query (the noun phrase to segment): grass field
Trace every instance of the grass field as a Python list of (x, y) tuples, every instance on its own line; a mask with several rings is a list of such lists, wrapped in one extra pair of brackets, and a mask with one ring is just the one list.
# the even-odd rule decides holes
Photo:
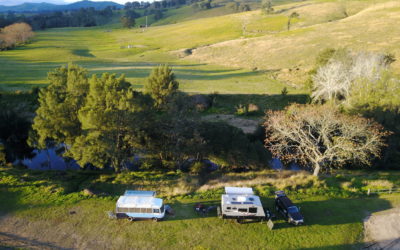
[[(296, 94), (302, 92), (270, 79), (266, 73), (236, 68), (183, 61), (179, 61), (164, 48), (156, 48), (156, 38), (148, 41), (144, 38), (138, 42), (133, 38), (129, 38), (129, 34), (122, 38), (122, 34), (127, 33), (126, 29), (109, 32), (105, 32), (105, 28), (66, 28), (39, 32), (33, 42), (23, 47), (8, 51), (1, 52), (0, 63), (0, 88), (4, 90), (26, 90), (34, 86), (43, 86), (46, 82), (47, 72), (69, 62), (74, 62), (86, 68), (92, 73), (100, 74), (104, 71), (119, 74), (125, 74), (131, 83), (140, 88), (153, 67), (161, 63), (170, 63), (181, 84), (180, 89), (188, 92), (207, 93), (218, 92), (222, 94), (279, 94), (283, 87), (288, 87), (290, 93)], [(139, 46), (131, 49), (124, 48), (130, 44), (135, 44)], [(137, 31), (132, 31), (133, 35), (142, 34)], [(158, 33), (155, 29), (154, 34)]]
[[(193, 20), (186, 20), (184, 15), (190, 12), (189, 6), (169, 11), (166, 19), (160, 20), (158, 24), (168, 24), (151, 27), (144, 31), (140, 29), (121, 29), (115, 23), (108, 26), (89, 28), (72, 28), (54, 29), (38, 32), (36, 37), (31, 43), (13, 50), (0, 52), (0, 88), (4, 90), (28, 89), (32, 86), (46, 84), (46, 73), (56, 67), (69, 62), (77, 63), (87, 68), (93, 73), (101, 73), (107, 71), (119, 74), (124, 73), (133, 84), (139, 88), (153, 66), (162, 63), (172, 64), (181, 83), (181, 89), (188, 92), (208, 93), (217, 92), (224, 94), (279, 94), (285, 84), (272, 80), (268, 72), (279, 71), (284, 68), (297, 68), (303, 75), (313, 63), (315, 56), (325, 47), (346, 47), (358, 49), (376, 50), (395, 53), (399, 52), (398, 42), (399, 32), (393, 26), (399, 21), (398, 2), (390, 1), (354, 0), (350, 1), (310, 1), (275, 6), (277, 14), (265, 16), (258, 10), (221, 16), (211, 10), (204, 12), (205, 18), (193, 17)], [(292, 31), (286, 31), (287, 16), (295, 10), (301, 17), (292, 21)], [(182, 59), (182, 49), (195, 49), (193, 55), (187, 54)], [(302, 94), (306, 92), (288, 87), (291, 94)], [(400, 64), (398, 60), (394, 65), (397, 70)], [(302, 81), (300, 76), (294, 82)], [(344, 10), (349, 17), (343, 16)]]
[[(285, 31), (254, 38), (237, 39), (206, 46), (195, 50), (190, 59), (205, 62), (247, 68), (257, 67), (263, 69), (295, 69), (305, 73), (313, 66), (315, 59), (319, 52), (326, 48), (346, 48), (357, 50), (388, 52), (398, 56), (400, 52), (399, 42), (400, 32), (396, 25), (400, 20), (400, 2), (396, 1), (322, 1), (318, 2), (303, 2), (281, 6), (282, 14), (289, 13), (296, 11), (300, 14), (300, 19), (290, 31)], [(398, 60), (392, 65), (395, 71), (400, 73), (400, 64)], [(305, 79), (295, 76), (289, 79), (294, 82), (301, 82)]]
[[(171, 205), (175, 211), (175, 216), (169, 217), (164, 221), (157, 223), (149, 221), (140, 221), (132, 223), (124, 220), (109, 220), (104, 211), (113, 210), (118, 195), (126, 188), (150, 188), (152, 184), (156, 190), (165, 185), (174, 186), (180, 174), (137, 173), (117, 175), (113, 174), (88, 172), (49, 172), (31, 171), (1, 168), (0, 189), (0, 210), (3, 214), (0, 223), (4, 234), (34, 240), (38, 245), (56, 247), (95, 248), (107, 247), (114, 249), (130, 248), (143, 249), (155, 248), (170, 249), (244, 249), (258, 249), (262, 248), (275, 249), (357, 249), (362, 246), (363, 232), (362, 219), (371, 212), (384, 210), (400, 204), (400, 195), (384, 195), (380, 197), (368, 197), (356, 195), (344, 196), (339, 192), (314, 195), (291, 191), (290, 195), (300, 207), (307, 224), (299, 227), (290, 226), (280, 218), (276, 221), (274, 230), (270, 231), (266, 224), (252, 223), (239, 225), (231, 221), (224, 222), (217, 218), (215, 212), (200, 217), (192, 210), (195, 203), (200, 202), (210, 205), (219, 204), (220, 189), (189, 195), (181, 195), (174, 198), (167, 196), (167, 204)], [(90, 187), (100, 191), (102, 186), (106, 192), (95, 196), (85, 196), (81, 190), (86, 187)], [(272, 197), (270, 193), (261, 194), (265, 206), (272, 207)], [(346, 177), (338, 177), (334, 182), (345, 181)], [(255, 174), (249, 173), (241, 177), (246, 179)], [(240, 175), (230, 177), (238, 181)], [(357, 177), (350, 177), (346, 179), (361, 180)], [(371, 178), (388, 178), (384, 175)], [(261, 185), (257, 190), (263, 189)]]

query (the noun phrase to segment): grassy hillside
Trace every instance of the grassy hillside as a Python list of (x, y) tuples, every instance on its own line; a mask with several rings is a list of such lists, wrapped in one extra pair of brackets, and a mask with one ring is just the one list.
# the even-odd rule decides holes
[[(178, 58), (179, 49), (196, 47), (236, 38), (241, 36), (241, 13), (229, 16), (208, 18), (169, 25), (152, 27), (147, 30), (135, 29), (130, 30), (110, 27), (53, 29), (36, 33), (36, 38), (28, 45), (12, 50), (1, 52), (0, 62), (3, 66), (0, 70), (0, 88), (11, 90), (31, 88), (29, 86), (45, 84), (47, 72), (53, 68), (69, 62), (75, 62), (87, 68), (93, 73), (109, 72), (127, 75), (128, 79), (140, 88), (152, 67), (160, 63), (169, 63), (173, 65), (174, 70), (181, 81), (181, 89), (190, 92), (210, 93), (217, 92), (224, 94), (279, 94), (285, 85), (268, 78), (265, 72), (257, 72), (235, 68), (183, 61)], [(289, 87), (289, 93), (297, 94), (302, 92)]]
[[(357, 50), (377, 51), (394, 53), (397, 57), (400, 53), (400, 48), (398, 44), (400, 32), (396, 25), (400, 22), (400, 2), (390, 1), (348, 1), (345, 6), (344, 1), (331, 1), (318, 3), (308, 2), (288, 5), (287, 7), (282, 7), (283, 14), (295, 11), (300, 14), (300, 18), (290, 31), (284, 31), (274, 34), (269, 34), (258, 38), (238, 39), (219, 43), (197, 49), (190, 58), (205, 62), (249, 68), (256, 67), (266, 69), (296, 69), (305, 73), (312, 65), (317, 54), (325, 48), (337, 48), (344, 47)], [(398, 60), (393, 66), (396, 71), (400, 72), (400, 63)], [(347, 17), (342, 14), (346, 9)], [(301, 79), (290, 79), (296, 81)]]
[[(212, 10), (193, 13), (190, 6), (170, 10), (165, 19), (158, 22), (172, 24), (155, 26), (147, 29), (121, 29), (115, 24), (104, 27), (55, 29), (39, 32), (32, 43), (14, 50), (0, 52), (0, 88), (13, 90), (28, 88), (34, 84), (45, 84), (46, 73), (54, 67), (70, 62), (74, 62), (82, 65), (94, 73), (109, 71), (115, 73), (125, 73), (130, 81), (140, 88), (151, 67), (160, 63), (171, 63), (182, 83), (182, 89), (189, 92), (211, 93), (215, 91), (230, 94), (278, 94), (285, 85), (271, 79), (271, 73), (280, 76), (290, 72), (289, 80), (293, 82), (301, 82), (320, 51), (328, 47), (345, 47), (362, 50), (376, 50), (398, 54), (400, 50), (398, 44), (400, 32), (395, 25), (400, 21), (399, 2), (384, 0), (380, 1), (364, 0), (340, 1), (315, 0), (298, 2), (274, 6), (276, 14), (266, 16), (261, 14), (260, 10), (177, 22), (183, 20), (207, 13), (212, 16)], [(287, 31), (287, 17), (296, 10), (301, 16), (292, 20), (292, 29)], [(289, 93), (298, 94), (303, 92), (289, 87)], [(400, 60), (394, 63), (395, 70), (400, 71)]]
[[(164, 221), (157, 223), (146, 221), (129, 222), (125, 220), (111, 220), (107, 218), (106, 211), (113, 210), (118, 196), (127, 188), (152, 188), (159, 192), (168, 186), (171, 191), (175, 188), (182, 190), (184, 175), (177, 173), (138, 172), (115, 174), (79, 171), (71, 172), (54, 172), (32, 171), (0, 168), (0, 211), (3, 215), (0, 220), (2, 231), (1, 237), (6, 236), (12, 239), (10, 243), (23, 239), (28, 242), (35, 243), (37, 247), (91, 248), (146, 249), (152, 248), (173, 249), (242, 249), (243, 245), (251, 249), (267, 248), (272, 249), (313, 249), (317, 248), (340, 249), (359, 249), (362, 245), (362, 219), (371, 212), (384, 210), (400, 204), (400, 195), (384, 195), (380, 197), (346, 196), (340, 195), (340, 188), (334, 189), (332, 184), (354, 189), (360, 179), (356, 176), (339, 176), (330, 178), (328, 184), (333, 193), (313, 195), (295, 191), (289, 194), (300, 207), (306, 222), (305, 226), (296, 227), (289, 225), (280, 218), (276, 221), (274, 230), (270, 231), (266, 224), (252, 223), (239, 225), (229, 221), (224, 222), (217, 218), (215, 211), (205, 216), (198, 216), (192, 208), (198, 201), (211, 206), (219, 203), (221, 189), (181, 195), (173, 198), (161, 192), (175, 211), (175, 216), (170, 216)], [(227, 181), (230, 177), (234, 182), (263, 178), (267, 180), (269, 176), (273, 176), (272, 172), (237, 174), (214, 180)], [(272, 207), (273, 202), (270, 185), (258, 184), (257, 189), (265, 206)], [(281, 179), (281, 183), (292, 183), (290, 188), (300, 189), (309, 182), (299, 183), (295, 178)], [(382, 185), (387, 176), (369, 175), (369, 180)], [(89, 188), (96, 191), (98, 195), (84, 195), (83, 188)], [(191, 177), (190, 185), (195, 186), (195, 178)], [(339, 184), (351, 182), (350, 185)]]

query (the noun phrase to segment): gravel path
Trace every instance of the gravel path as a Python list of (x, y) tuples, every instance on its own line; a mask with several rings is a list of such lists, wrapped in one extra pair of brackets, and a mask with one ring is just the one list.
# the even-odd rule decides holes
[(400, 249), (400, 208), (395, 208), (388, 210), (384, 211), (373, 214), (365, 219), (364, 224), (366, 240), (367, 244), (365, 249), (375, 249), (396, 250)]

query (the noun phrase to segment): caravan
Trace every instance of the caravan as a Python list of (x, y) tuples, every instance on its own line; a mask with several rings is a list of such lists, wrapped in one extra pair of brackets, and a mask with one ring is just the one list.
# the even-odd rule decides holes
[(165, 210), (163, 200), (155, 197), (156, 192), (152, 191), (143, 191), (127, 190), (124, 195), (119, 197), (116, 206), (116, 214), (118, 218), (122, 217), (126, 217), (131, 221), (138, 219), (151, 219), (155, 221), (158, 221), (164, 218), (165, 214)]
[(270, 219), (271, 215), (269, 210), (264, 211), (264, 209), (260, 199), (258, 196), (254, 195), (252, 188), (232, 187), (225, 187), (225, 194), (222, 195), (221, 200), (221, 207), (218, 207), (218, 217), (225, 219), (236, 219), (240, 223), (246, 219), (260, 220), (261, 221)]

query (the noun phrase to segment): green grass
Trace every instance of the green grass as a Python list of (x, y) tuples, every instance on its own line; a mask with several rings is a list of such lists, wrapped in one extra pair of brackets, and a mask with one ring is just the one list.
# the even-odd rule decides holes
[[(142, 87), (146, 78), (153, 67), (161, 63), (169, 63), (173, 68), (180, 83), (180, 89), (187, 92), (206, 93), (218, 92), (222, 94), (278, 94), (286, 85), (270, 79), (266, 73), (229, 67), (224, 67), (194, 62), (177, 60), (168, 50), (186, 47), (193, 47), (226, 39), (232, 32), (228, 22), (220, 26), (216, 26), (211, 30), (204, 28), (192, 32), (192, 36), (187, 39), (181, 39), (177, 37), (180, 32), (185, 34), (191, 33), (189, 25), (178, 24), (174, 26), (150, 28), (146, 33), (142, 33), (137, 30), (112, 29), (109, 33), (105, 27), (89, 28), (71, 28), (55, 29), (39, 32), (36, 37), (31, 43), (17, 49), (1, 52), (0, 63), (0, 89), (12, 91), (17, 90), (28, 90), (33, 86), (43, 86), (48, 83), (46, 79), (48, 71), (70, 62), (74, 62), (88, 69), (90, 73), (101, 74), (105, 72), (124, 74), (131, 83), (138, 88)], [(287, 86), (293, 93), (302, 92)], [(166, 35), (170, 32), (176, 32), (170, 37)], [(221, 33), (220, 37), (211, 35), (215, 33)], [(136, 46), (130, 49), (126, 48), (130, 44)], [(214, 20), (209, 20), (208, 26), (212, 24)]]
[[(204, 217), (196, 214), (193, 210), (194, 203), (218, 204), (221, 191), (217, 190), (171, 198), (167, 198), (167, 203), (174, 208), (176, 215), (158, 223), (147, 221), (130, 222), (123, 220), (108, 220), (105, 211), (113, 210), (117, 197), (127, 188), (133, 188), (137, 185), (147, 188), (154, 184), (173, 185), (181, 174), (173, 172), (167, 173), (151, 173), (141, 172), (117, 175), (108, 173), (78, 171), (65, 173), (32, 171), (0, 168), (0, 211), (20, 222), (29, 223), (29, 227), (22, 226), (18, 228), (26, 235), (44, 242), (50, 242), (56, 246), (63, 247), (91, 246), (116, 248), (209, 249), (240, 249), (244, 246), (253, 249), (267, 248), (272, 249), (345, 249), (362, 247), (362, 220), (368, 213), (384, 210), (400, 204), (400, 195), (388, 195), (368, 197), (355, 195), (349, 198), (339, 195), (308, 195), (292, 191), (290, 195), (300, 207), (306, 221), (304, 226), (296, 227), (289, 225), (280, 218), (275, 223), (275, 229), (271, 232), (265, 224), (253, 223), (239, 225), (229, 221), (224, 222), (216, 217), (215, 211)], [(96, 196), (86, 196), (80, 191), (87, 186), (104, 193)], [(261, 196), (265, 206), (272, 207), (273, 197), (269, 194)], [(375, 174), (375, 178), (385, 178), (388, 176)], [(348, 178), (337, 176), (336, 182)], [(68, 237), (59, 232), (68, 232)], [(252, 176), (245, 174), (242, 178)], [(235, 179), (240, 177), (237, 173)], [(365, 178), (365, 174), (359, 178)]]

